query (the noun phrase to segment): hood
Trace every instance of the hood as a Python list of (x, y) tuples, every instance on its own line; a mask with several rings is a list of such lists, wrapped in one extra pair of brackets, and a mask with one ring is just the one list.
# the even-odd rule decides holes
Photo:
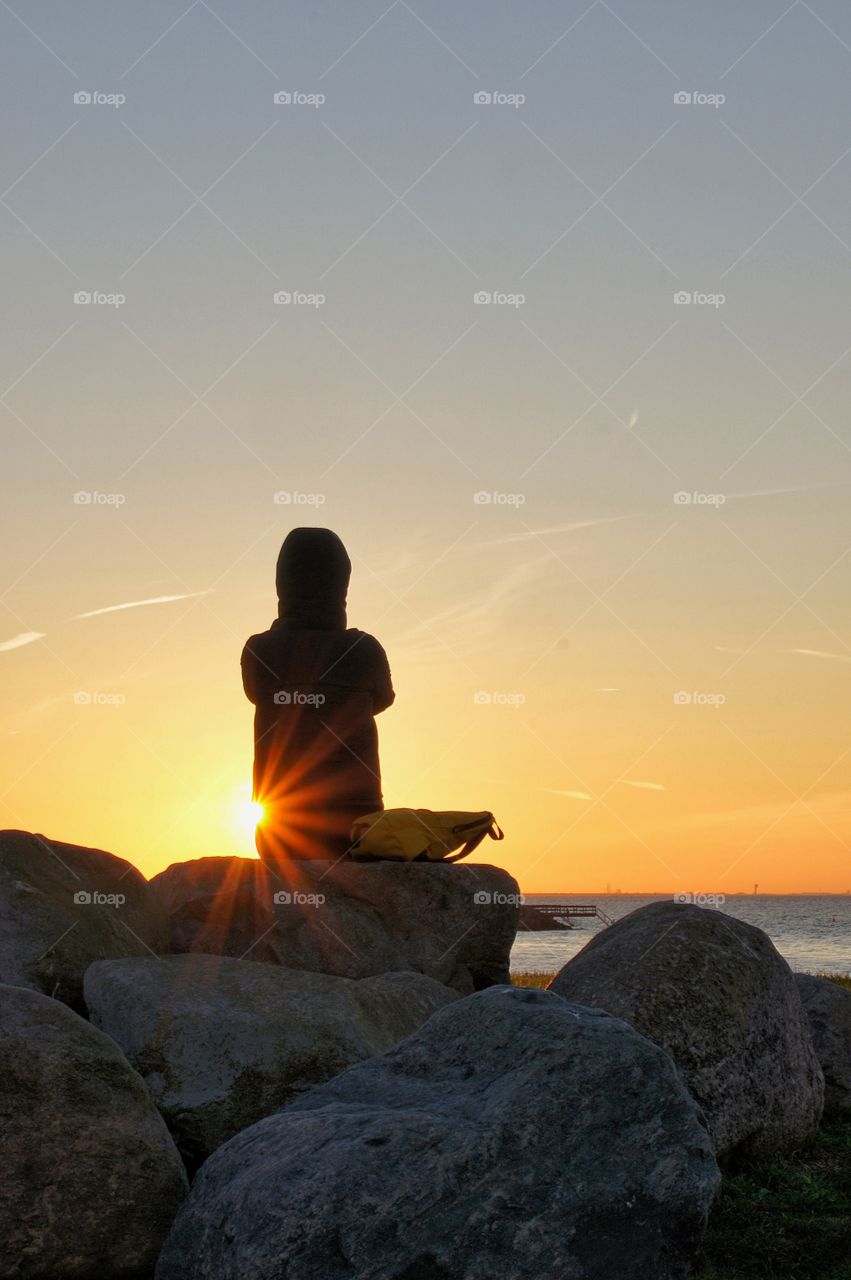
[(278, 598), (278, 625), (292, 628), (326, 630), (347, 629), (346, 600), (351, 571), (351, 562), (341, 539), (331, 529), (300, 527), (291, 531), (285, 539), (278, 557), (276, 572), (276, 586)]

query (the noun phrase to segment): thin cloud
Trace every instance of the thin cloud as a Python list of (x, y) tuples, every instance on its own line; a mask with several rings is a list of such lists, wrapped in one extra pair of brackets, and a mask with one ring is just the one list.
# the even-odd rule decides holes
[(629, 515), (624, 514), (614, 516), (570, 522), (537, 530), (530, 530), (480, 543), (479, 546), (494, 546), (521, 542), (548, 535), (565, 533), (587, 528), (601, 526), (628, 519)]
[(761, 490), (734, 492), (727, 495), (728, 500), (744, 499), (813, 492), (828, 488), (842, 487), (838, 483), (827, 483), (801, 486), (791, 486)]
[(846, 663), (851, 662), (851, 655), (847, 654), (839, 654), (831, 652), (812, 649), (800, 648), (793, 648), (786, 651), (787, 653), (818, 658), (821, 659), (837, 661)]
[(27, 645), (44, 637), (47, 633), (29, 632), (19, 633), (19, 634), (4, 642), (0, 643), (0, 651), (10, 651)]
[(163, 596), (116, 604), (85, 612), (74, 616), (73, 620), (79, 620), (133, 608), (163, 604), (200, 597), (211, 593), (210, 590), (197, 592)]
[(662, 792), (666, 790), (665, 785), (655, 782), (639, 780), (628, 780), (624, 779), (622, 784), (639, 789)]
[(595, 798), (586, 792), (575, 790), (566, 790), (547, 788), (542, 789), (548, 793), (574, 799), (586, 801), (590, 801)]

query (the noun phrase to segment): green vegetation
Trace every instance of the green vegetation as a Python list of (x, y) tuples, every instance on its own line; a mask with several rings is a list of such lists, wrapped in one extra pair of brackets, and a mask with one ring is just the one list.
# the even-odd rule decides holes
[(793, 1156), (753, 1166), (725, 1178), (712, 1214), (694, 1280), (851, 1280), (851, 1120), (827, 1121), (810, 1146)]
[[(513, 985), (520, 987), (536, 987), (543, 988), (547, 987), (555, 975), (555, 971), (539, 971), (526, 973), (512, 973), (511, 978)], [(833, 981), (851, 991), (851, 974), (840, 975), (834, 973), (818, 972), (815, 976)]]
[[(752, 1165), (735, 1174), (726, 1175), (711, 1216), (694, 1280), (851, 1280), (851, 1119), (826, 1121), (811, 1144), (795, 1154), (782, 1159)], [(515, 986), (546, 987), (555, 975), (549, 971), (511, 975)], [(851, 990), (851, 975), (819, 974), (823, 976)]]
[(851, 990), (851, 974), (840, 975), (833, 973), (817, 972), (814, 976), (830, 980), (850, 990)]

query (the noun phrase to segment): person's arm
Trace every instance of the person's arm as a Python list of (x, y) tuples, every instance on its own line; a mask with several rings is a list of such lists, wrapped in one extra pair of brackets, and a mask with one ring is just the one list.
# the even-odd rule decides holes
[(378, 641), (374, 640), (376, 652), (376, 664), (375, 681), (373, 689), (373, 698), (374, 714), (378, 714), (393, 704), (395, 697), (389, 664), (386, 653)]
[(243, 687), (247, 698), (255, 705), (257, 700), (257, 659), (250, 646), (252, 641), (250, 639), (243, 648), (241, 659), (241, 667)]

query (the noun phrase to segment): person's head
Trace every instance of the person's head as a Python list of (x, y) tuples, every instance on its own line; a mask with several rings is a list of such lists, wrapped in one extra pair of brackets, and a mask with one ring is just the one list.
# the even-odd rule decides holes
[(283, 624), (304, 629), (346, 629), (346, 600), (351, 571), (351, 562), (341, 539), (331, 529), (300, 527), (291, 531), (285, 539), (277, 560), (276, 579), (279, 618)]

